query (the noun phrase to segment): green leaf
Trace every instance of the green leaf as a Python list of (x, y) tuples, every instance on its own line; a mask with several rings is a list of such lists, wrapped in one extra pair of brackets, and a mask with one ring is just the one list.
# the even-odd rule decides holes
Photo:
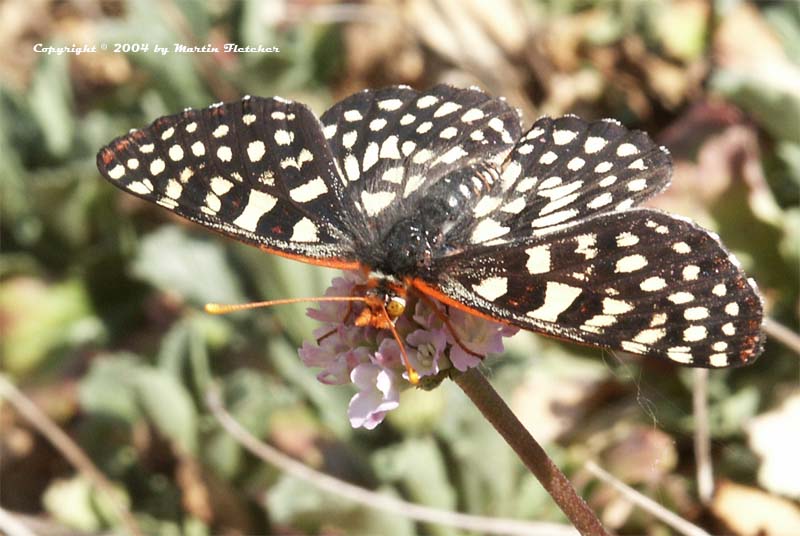
[[(43, 494), (42, 501), (46, 510), (56, 519), (69, 526), (84, 531), (95, 532), (106, 526), (113, 526), (118, 524), (116, 509), (111, 500), (105, 492), (96, 491), (91, 483), (81, 476), (75, 476), (69, 479), (54, 480)], [(114, 499), (120, 503), (127, 509), (130, 504), (130, 498), (121, 486), (113, 486)]]
[(142, 365), (134, 354), (107, 354), (97, 356), (93, 362), (88, 374), (81, 382), (79, 390), (79, 400), (84, 411), (112, 416), (133, 424), (142, 415), (137, 400), (135, 385), (130, 380), (135, 377)]
[(227, 261), (224, 249), (219, 238), (198, 238), (179, 228), (172, 226), (165, 226), (146, 236), (142, 241), (140, 249), (131, 266), (133, 273), (139, 278), (166, 292), (176, 293), (188, 301), (198, 305), (209, 302), (238, 303), (245, 301), (237, 276)]
[[(320, 528), (338, 528), (348, 534), (379, 534), (389, 536), (408, 536), (415, 534), (413, 522), (406, 518), (389, 514), (383, 511), (368, 508), (331, 493), (318, 490), (311, 483), (288, 476), (284, 476), (268, 490), (266, 502), (272, 519), (276, 524), (297, 527), (307, 532), (320, 533)], [(395, 495), (392, 489), (379, 489), (374, 492)]]
[[(428, 506), (450, 511), (457, 509), (456, 496), (448, 476), (448, 468), (441, 452), (434, 441), (430, 438), (406, 440), (400, 445), (383, 449), (375, 453), (372, 458), (372, 465), (377, 475), (383, 481), (399, 482), (407, 492), (413, 502)], [(449, 536), (458, 534), (453, 528), (438, 525), (426, 525), (426, 533), (442, 536)]]
[(95, 361), (86, 380), (80, 386), (80, 401), (87, 411), (112, 415), (129, 422), (134, 422), (142, 416), (147, 417), (164, 436), (172, 440), (187, 453), (194, 454), (197, 448), (197, 412), (191, 397), (187, 390), (171, 372), (143, 364), (136, 356), (127, 354), (106, 355)]
[(38, 279), (20, 277), (3, 281), (0, 285), (0, 315), (3, 319), (3, 335), (0, 339), (0, 351), (3, 357), (3, 368), (16, 377), (31, 373), (45, 364), (45, 360), (60, 348), (72, 348), (79, 344), (102, 339), (103, 329), (97, 318), (93, 315), (85, 287), (80, 280), (71, 280), (55, 284), (48, 284)]
[(197, 417), (196, 410), (190, 395), (183, 385), (173, 376), (165, 371), (142, 366), (137, 372), (134, 377), (138, 400), (145, 413), (163, 435), (171, 439), (186, 452), (193, 454), (197, 451)]
[(28, 100), (32, 116), (38, 124), (41, 133), (44, 138), (45, 149), (54, 156), (62, 157), (66, 155), (71, 146), (75, 130), (75, 121), (72, 109), (72, 97), (69, 73), (69, 55), (44, 55), (34, 76)]

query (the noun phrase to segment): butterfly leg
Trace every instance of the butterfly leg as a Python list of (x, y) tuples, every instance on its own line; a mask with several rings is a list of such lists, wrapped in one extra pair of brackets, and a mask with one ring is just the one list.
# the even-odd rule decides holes
[(451, 334), (455, 342), (466, 352), (482, 360), (486, 357), (484, 355), (477, 353), (469, 349), (460, 339), (457, 333), (453, 327), (449, 319), (445, 313), (441, 311), (435, 302), (429, 297), (423, 293), (418, 292), (419, 297), (434, 311), (437, 316), (445, 325)]

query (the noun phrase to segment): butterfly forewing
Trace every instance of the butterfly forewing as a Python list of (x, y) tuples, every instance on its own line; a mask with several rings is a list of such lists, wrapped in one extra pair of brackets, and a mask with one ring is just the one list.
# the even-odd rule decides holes
[(187, 110), (181, 114), (161, 118), (145, 129), (137, 130), (115, 140), (98, 153), (98, 167), (103, 175), (115, 185), (143, 198), (157, 203), (189, 219), (244, 241), (276, 252), (302, 256), (308, 260), (335, 259), (355, 265), (351, 252), (351, 241), (340, 220), (342, 209), (339, 201), (342, 185), (318, 120), (304, 105), (280, 99), (245, 98), (241, 101), (217, 105), (204, 110)]
[(353, 220), (351, 227), (364, 230), (377, 229), (378, 233), (366, 235), (363, 240), (375, 241), (386, 226), (406, 214), (411, 214), (430, 187), (450, 172), (476, 162), (502, 160), (520, 136), (519, 115), (501, 99), (492, 98), (477, 89), (461, 89), (440, 85), (424, 93), (405, 87), (395, 87), (357, 93), (336, 104), (321, 117), (324, 131), (345, 182), (345, 202), (348, 206), (347, 217)]
[(718, 367), (741, 365), (752, 361), (760, 352), (763, 344), (761, 330), (762, 306), (757, 291), (715, 236), (687, 221), (657, 211), (641, 209), (600, 215), (541, 237), (533, 237), (509, 244), (471, 247), (458, 254), (439, 259), (427, 274), (425, 284), (485, 315), (522, 327), (578, 342), (645, 355), (663, 357), (691, 366)]
[(516, 234), (547, 232), (549, 227), (565, 224), (600, 213), (631, 208), (664, 189), (669, 183), (672, 162), (665, 150), (652, 142), (646, 134), (638, 131), (629, 131), (613, 120), (604, 120), (588, 123), (575, 116), (565, 116), (557, 119), (541, 118), (519, 140), (504, 165), (501, 180), (483, 203), (476, 208), (474, 226), (483, 218), (489, 218), (513, 230), (506, 238), (514, 238)]

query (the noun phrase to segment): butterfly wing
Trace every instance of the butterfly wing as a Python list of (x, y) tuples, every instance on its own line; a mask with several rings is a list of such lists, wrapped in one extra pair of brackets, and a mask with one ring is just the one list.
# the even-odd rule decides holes
[(651, 141), (644, 132), (628, 130), (615, 121), (606, 119), (589, 123), (575, 116), (565, 116), (555, 119), (544, 117), (538, 120), (518, 142), (503, 166), (501, 179), (475, 209), (473, 227), (487, 220), (510, 230), (507, 236), (512, 237), (524, 233), (547, 233), (554, 226), (567, 224), (602, 213), (629, 209), (665, 189), (669, 184), (672, 166), (668, 152)]
[(413, 214), (420, 201), (434, 184), (449, 173), (477, 162), (502, 162), (520, 135), (519, 115), (504, 100), (490, 97), (476, 89), (461, 89), (440, 84), (425, 92), (399, 86), (357, 93), (336, 104), (321, 117), (325, 134), (345, 184), (342, 203), (349, 227), (362, 244), (372, 244), (382, 239), (386, 230), (400, 218)]
[(744, 365), (755, 359), (762, 350), (762, 305), (756, 288), (715, 236), (690, 222), (653, 210), (640, 209), (600, 215), (542, 236), (533, 236), (516, 242), (489, 246), (472, 246), (455, 255), (438, 258), (423, 278), (414, 282), (416, 287), (446, 302), (514, 325), (576, 342), (637, 354), (664, 357), (690, 366), (717, 367)]
[(203, 110), (189, 109), (180, 114), (160, 118), (149, 126), (116, 139), (98, 152), (97, 165), (102, 175), (114, 185), (148, 201), (154, 202), (190, 220), (265, 250), (306, 261), (347, 268), (357, 267), (352, 250), (352, 240), (341, 220), (343, 184), (317, 118), (304, 105), (278, 98), (246, 97), (240, 101), (215, 105)]

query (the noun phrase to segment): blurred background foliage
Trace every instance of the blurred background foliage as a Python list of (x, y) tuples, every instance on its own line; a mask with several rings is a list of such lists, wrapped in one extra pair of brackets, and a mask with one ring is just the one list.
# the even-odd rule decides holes
[[(401, 83), (423, 88), (439, 82), (480, 86), (520, 107), (528, 124), (541, 114), (577, 113), (587, 118), (613, 117), (653, 134), (675, 157), (674, 186), (651, 205), (690, 217), (718, 232), (762, 288), (769, 316), (797, 331), (800, 197), (800, 3), (729, 0), (505, 0), (305, 1), (7, 0), (0, 4), (0, 180), (2, 235), (0, 298), (2, 369), (77, 442), (114, 483), (145, 532), (153, 534), (458, 534), (447, 527), (417, 524), (333, 498), (253, 458), (225, 433), (204, 406), (204, 392), (218, 381), (229, 409), (251, 432), (307, 464), (354, 483), (430, 506), (495, 517), (563, 522), (554, 504), (462, 394), (448, 382), (433, 392), (407, 391), (399, 408), (375, 432), (352, 431), (346, 417), (350, 388), (321, 386), (295, 353), (314, 327), (301, 305), (213, 318), (201, 312), (205, 301), (230, 302), (322, 294), (334, 272), (273, 257), (206, 231), (116, 190), (100, 178), (94, 164), (97, 149), (119, 134), (170, 113), (248, 94), (280, 95), (308, 103), (318, 113), (352, 91)], [(511, 340), (507, 353), (486, 363), (491, 380), (609, 526), (622, 534), (668, 534), (665, 526), (592, 477), (583, 467), (590, 458), (624, 481), (709, 531), (750, 534), (800, 534), (800, 359), (772, 339), (755, 366), (709, 374), (709, 419), (717, 494), (709, 501), (699, 501), (693, 449), (692, 371), (663, 362), (582, 349), (524, 333)], [(96, 492), (32, 426), (5, 404), (0, 412), (0, 502), (5, 509), (84, 531), (121, 530), (118, 520)], [(279, 46), (277, 54), (154, 54), (153, 46), (223, 44)], [(49, 56), (32, 52), (35, 42), (54, 46), (109, 43), (95, 54)], [(113, 53), (113, 43), (148, 44), (151, 52)]]

